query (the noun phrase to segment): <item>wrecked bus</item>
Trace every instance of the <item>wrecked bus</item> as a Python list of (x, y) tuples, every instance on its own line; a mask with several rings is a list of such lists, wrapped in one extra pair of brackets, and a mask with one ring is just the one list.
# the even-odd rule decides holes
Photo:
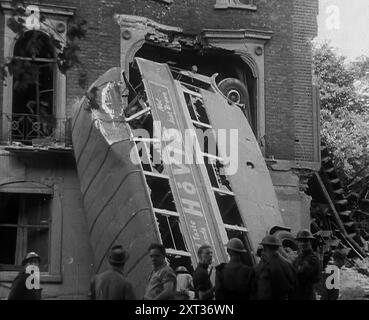
[(141, 58), (136, 58), (127, 74), (122, 74), (120, 68), (113, 68), (100, 77), (91, 87), (88, 94), (77, 105), (72, 125), (72, 138), (91, 244), (94, 254), (94, 272), (100, 272), (107, 268), (107, 255), (111, 246), (117, 243), (122, 244), (131, 254), (124, 271), (131, 280), (137, 293), (142, 296), (151, 270), (147, 250), (151, 243), (160, 241), (166, 248), (168, 261), (173, 268), (184, 266), (191, 272), (197, 264), (197, 249), (206, 242), (214, 248), (214, 264), (226, 261), (227, 257), (225, 246), (229, 238), (236, 237), (242, 240), (247, 250), (247, 264), (255, 264), (255, 252), (260, 241), (272, 227), (284, 225), (269, 172), (252, 130), (239, 103), (224, 95), (215, 82), (215, 76), (209, 77), (190, 71), (182, 70)]

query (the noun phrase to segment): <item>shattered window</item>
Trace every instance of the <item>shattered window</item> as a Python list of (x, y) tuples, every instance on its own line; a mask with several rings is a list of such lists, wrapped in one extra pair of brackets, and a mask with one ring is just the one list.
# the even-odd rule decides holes
[(221, 169), (224, 167), (224, 166), (220, 160), (213, 157), (205, 156), (204, 155), (204, 160), (205, 164), (211, 183), (214, 188), (232, 191), (230, 184), (227, 178), (223, 173)]
[(49, 208), (51, 196), (43, 195), (7, 193), (0, 193), (0, 265), (3, 270), (17, 270), (21, 268), (23, 260), (27, 252), (33, 251), (40, 255), (42, 259), (40, 267), (41, 271), (47, 271), (49, 262), (49, 235), (50, 213)]
[(216, 192), (215, 194), (218, 206), (224, 223), (226, 224), (239, 226), (243, 227), (244, 225), (234, 197), (233, 195), (224, 194)]
[(163, 244), (166, 248), (171, 248), (176, 250), (187, 251), (184, 240), (182, 234), (183, 234), (180, 225), (179, 217), (172, 216), (156, 213), (156, 217), (158, 224), (161, 237)]
[(181, 221), (175, 203), (167, 174), (161, 155), (161, 143), (154, 135), (154, 123), (147, 97), (142, 81), (137, 68), (133, 65), (130, 75), (130, 80), (123, 74), (127, 92), (125, 93), (128, 99), (128, 104), (124, 110), (124, 114), (129, 125), (132, 131), (133, 139), (136, 144), (137, 150), (145, 176), (148, 190), (150, 197), (161, 241), (167, 251), (167, 258), (171, 266), (174, 267), (179, 263), (186, 266), (188, 270), (193, 270), (192, 266), (191, 257), (188, 251), (181, 226)]
[(200, 124), (195, 123), (194, 126), (196, 130), (196, 134), (200, 149), (203, 153), (211, 154), (216, 156), (220, 155), (218, 153), (218, 148), (216, 142), (216, 136), (214, 130), (205, 127)]
[(197, 97), (199, 96), (192, 95), (186, 92), (184, 92), (184, 94), (187, 106), (192, 120), (195, 121), (205, 124), (210, 124), (209, 120), (204, 107), (204, 103), (202, 97)]
[(54, 112), (54, 72), (56, 67), (54, 54), (50, 39), (45, 33), (37, 31), (27, 31), (16, 43), (14, 48), (13, 63), (13, 89), (12, 112), (11, 120), (12, 122), (12, 140), (18, 141), (26, 143), (36, 138), (44, 138), (52, 135), (56, 126), (56, 120)]
[(140, 157), (143, 170), (147, 172), (151, 172), (160, 174), (164, 174), (166, 173), (163, 162), (161, 158), (160, 150), (159, 150), (155, 147), (154, 143), (150, 141), (140, 140), (136, 140), (136, 143), (139, 156)]
[(208, 117), (207, 110), (200, 92), (197, 92), (182, 84), (182, 88), (187, 107), (196, 133), (196, 137), (204, 158), (205, 165), (223, 223), (225, 229), (229, 238), (236, 237), (240, 239), (244, 242), (246, 248), (248, 249), (249, 255), (245, 258), (248, 265), (252, 265), (251, 251), (251, 247), (248, 241), (247, 229), (246, 229), (240, 212), (236, 203), (236, 199), (231, 187), (230, 182), (224, 172), (224, 160), (218, 153), (218, 149), (216, 137), (216, 133), (212, 127)]
[(169, 180), (165, 178), (160, 178), (156, 177), (146, 176), (147, 186), (148, 184), (151, 199), (154, 209), (161, 209), (176, 212), (176, 206), (173, 197), (171, 189), (169, 184)]

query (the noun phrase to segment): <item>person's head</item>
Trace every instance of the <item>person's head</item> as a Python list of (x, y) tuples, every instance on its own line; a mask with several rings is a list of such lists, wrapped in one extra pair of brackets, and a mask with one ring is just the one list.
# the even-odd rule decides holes
[(345, 254), (338, 250), (335, 250), (333, 254), (334, 264), (340, 268), (342, 268), (343, 265), (344, 267), (345, 261)]
[(276, 253), (279, 249), (281, 245), (279, 240), (278, 239), (278, 238), (273, 235), (268, 235), (266, 236), (265, 236), (260, 244), (260, 246), (261, 244), (263, 249), (261, 253), (261, 257), (265, 259), (269, 258), (272, 255)]
[(165, 258), (166, 252), (165, 247), (161, 244), (155, 243), (150, 245), (148, 251), (149, 251), (149, 255), (153, 268), (156, 269), (165, 263)]
[(309, 230), (305, 229), (300, 231), (297, 233), (296, 239), (298, 243), (299, 250), (303, 252), (306, 251), (312, 250), (312, 243), (311, 243), (314, 238)]
[(37, 253), (33, 252), (28, 252), (22, 263), (23, 266), (26, 267), (30, 265), (38, 267), (41, 261), (41, 258)]
[(260, 258), (261, 258), (263, 253), (263, 247), (264, 246), (260, 245), (257, 247), (256, 256)]
[(205, 244), (200, 247), (199, 246), (198, 253), (199, 262), (204, 264), (207, 265), (211, 265), (212, 261), (213, 253), (212, 247), (209, 245)]
[(180, 266), (176, 268), (175, 273), (178, 274), (185, 274), (183, 273), (187, 274), (189, 273), (186, 267), (184, 266)]
[(240, 259), (242, 255), (243, 254), (247, 252), (241, 240), (237, 238), (232, 238), (228, 241), (227, 246), (227, 251), (231, 259)]
[(122, 245), (116, 245), (111, 248), (109, 259), (109, 262), (112, 266), (123, 269), (124, 266), (126, 261), (128, 260), (128, 253), (124, 250)]

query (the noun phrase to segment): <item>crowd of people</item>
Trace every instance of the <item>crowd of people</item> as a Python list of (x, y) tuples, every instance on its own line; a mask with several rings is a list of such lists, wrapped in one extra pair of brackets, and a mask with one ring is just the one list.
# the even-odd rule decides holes
[[(147, 249), (152, 266), (152, 270), (143, 297), (139, 297), (134, 291), (134, 287), (126, 278), (124, 274), (124, 267), (129, 257), (127, 251), (120, 245), (113, 246), (108, 259), (110, 266), (108, 270), (93, 277), (90, 288), (91, 299), (98, 300), (133, 300), (137, 299), (152, 300), (293, 300), (313, 300), (317, 299), (316, 290), (320, 283), (320, 292), (321, 299), (334, 300), (338, 298), (339, 290), (335, 288), (328, 288), (323, 284), (328, 275), (324, 273), (320, 260), (312, 248), (313, 237), (309, 230), (301, 230), (296, 237), (299, 248), (299, 254), (292, 262), (280, 253), (281, 241), (273, 235), (268, 235), (262, 240), (258, 251), (259, 261), (256, 266), (248, 266), (243, 258), (247, 252), (242, 241), (237, 238), (230, 239), (227, 245), (227, 251), (230, 261), (213, 267), (213, 249), (210, 245), (204, 244), (198, 250), (198, 264), (192, 276), (184, 265), (173, 270), (166, 261), (166, 250), (162, 244), (153, 244)], [(29, 290), (24, 286), (25, 270), (19, 274), (13, 284), (8, 299), (41, 299), (40, 291), (36, 289)], [(34, 252), (28, 254), (23, 263), (25, 267), (31, 264), (37, 265), (41, 258)], [(336, 251), (331, 262), (340, 268), (344, 263), (345, 257)]]

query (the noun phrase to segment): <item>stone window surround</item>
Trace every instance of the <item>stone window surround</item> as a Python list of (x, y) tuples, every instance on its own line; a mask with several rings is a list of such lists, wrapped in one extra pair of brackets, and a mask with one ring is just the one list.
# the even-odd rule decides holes
[[(67, 20), (74, 15), (75, 8), (49, 5), (45, 5), (35, 4), (40, 8), (40, 12), (44, 14), (47, 18), (47, 23), (55, 27), (57, 23), (62, 23), (65, 25), (65, 29), (63, 33), (57, 34), (55, 29), (42, 24), (39, 31), (45, 32), (48, 35), (52, 34), (55, 38), (64, 39), (66, 38), (67, 26)], [(55, 66), (54, 77), (54, 90), (55, 94), (54, 99), (54, 114), (57, 119), (61, 119), (66, 117), (66, 76), (60, 72), (57, 66)], [(17, 35), (7, 26), (7, 22), (11, 15), (11, 8), (10, 1), (1, 1), (0, 5), (4, 12), (4, 59), (13, 56), (13, 52), (15, 44), (18, 39)], [(12, 114), (13, 78), (10, 74), (5, 80), (3, 86), (3, 96), (1, 113)], [(0, 133), (1, 140), (6, 140), (7, 138), (6, 134), (10, 131), (9, 124), (6, 120), (6, 117), (3, 117), (3, 122), (0, 126), (3, 130)]]
[[(229, 29), (204, 29), (200, 34), (200, 38), (209, 46), (219, 47), (224, 49), (233, 50), (250, 68), (257, 82), (257, 95), (256, 99), (257, 115), (256, 138), (259, 143), (263, 154), (265, 155), (265, 133), (266, 135), (265, 122), (264, 65), (264, 46), (271, 38), (273, 33), (270, 31), (266, 31), (246, 29), (233, 30)], [(121, 29), (121, 70), (123, 71), (129, 68), (129, 63), (133, 60), (136, 53), (145, 43), (145, 34), (148, 32), (152, 33), (169, 32), (182, 33), (182, 29), (177, 27), (163, 25), (144, 17), (116, 14), (115, 18)]]
[[(24, 181), (10, 181), (7, 183), (0, 184), (0, 192), (22, 193), (35, 194), (47, 194), (52, 195), (50, 206), (50, 212), (51, 220), (49, 232), (50, 241), (49, 244), (49, 268), (48, 272), (40, 272), (41, 283), (58, 283), (62, 282), (61, 258), (62, 248), (62, 210), (60, 190), (57, 184), (51, 187), (36, 182)], [(18, 271), (0, 271), (0, 282), (12, 282), (18, 274)]]
[(208, 45), (219, 47), (229, 50), (233, 50), (235, 54), (239, 55), (244, 62), (249, 66), (256, 81), (257, 85), (256, 101), (256, 138), (264, 155), (265, 152), (265, 147), (264, 140), (266, 132), (265, 125), (265, 102), (264, 67), (265, 62), (264, 59), (264, 47), (267, 41), (271, 39), (272, 32), (261, 31), (257, 30), (236, 30), (214, 29), (204, 29), (202, 33), (202, 37)]
[(257, 9), (256, 5), (254, 4), (254, 0), (249, 0), (249, 4), (246, 4), (242, 3), (238, 0), (216, 0), (216, 4), (214, 5), (214, 9), (236, 9), (245, 10), (256, 11)]

